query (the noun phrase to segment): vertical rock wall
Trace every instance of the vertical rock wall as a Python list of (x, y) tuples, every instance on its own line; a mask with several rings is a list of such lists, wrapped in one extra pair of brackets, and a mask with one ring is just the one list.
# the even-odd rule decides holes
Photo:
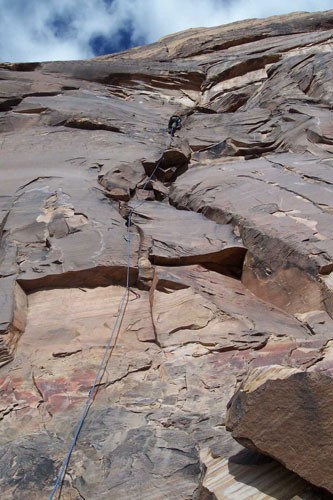
[[(315, 370), (325, 371), (325, 383), (330, 387), (330, 349), (333, 307), (332, 292), (333, 253), (332, 234), (332, 57), (333, 12), (313, 14), (302, 13), (263, 20), (253, 20), (215, 28), (192, 30), (165, 38), (153, 45), (88, 61), (0, 64), (0, 305), (0, 469), (1, 499), (44, 498), (50, 493), (112, 330), (126, 282), (129, 212), (133, 209), (129, 263), (130, 293), (121, 327), (113, 342), (108, 364), (64, 478), (61, 498), (201, 499), (208, 498), (319, 498), (316, 489), (275, 462), (243, 452), (225, 428), (226, 405), (250, 367), (268, 374), (271, 365), (279, 365), (278, 373), (290, 373), (290, 390), (300, 383), (319, 384)], [(300, 441), (293, 457), (285, 458), (279, 432), (283, 416), (271, 419), (282, 379), (255, 386), (253, 414), (246, 413), (253, 393), (243, 385), (232, 401), (227, 424), (239, 441), (275, 458), (316, 485), (333, 491), (326, 472), (294, 466), (295, 457), (306, 456), (308, 444)], [(171, 142), (166, 129), (170, 115), (177, 113), (184, 123)], [(317, 422), (311, 432), (325, 432), (324, 442), (331, 443), (331, 427)], [(315, 417), (312, 408), (304, 414), (304, 427)], [(331, 419), (330, 405), (325, 405), (325, 420)], [(266, 434), (271, 432), (272, 448), (266, 446)], [(298, 409), (288, 415), (298, 422)], [(257, 440), (258, 420), (264, 429)], [(330, 444), (324, 457), (330, 465)], [(146, 182), (158, 164), (156, 175)]]

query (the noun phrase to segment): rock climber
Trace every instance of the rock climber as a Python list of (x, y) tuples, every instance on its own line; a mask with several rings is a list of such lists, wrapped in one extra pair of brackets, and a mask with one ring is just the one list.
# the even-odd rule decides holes
[(181, 117), (178, 115), (172, 115), (169, 120), (168, 127), (168, 133), (169, 133), (173, 136), (175, 133), (175, 131), (181, 129), (182, 123)]

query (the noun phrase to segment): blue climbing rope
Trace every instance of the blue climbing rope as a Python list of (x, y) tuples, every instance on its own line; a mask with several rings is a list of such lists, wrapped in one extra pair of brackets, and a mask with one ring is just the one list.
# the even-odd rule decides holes
[[(88, 395), (81, 417), (77, 426), (67, 454), (63, 462), (52, 490), (49, 496), (49, 500), (53, 500), (58, 488), (61, 495), (61, 489), (66, 471), (69, 465), (70, 459), (87, 415), (96, 395), (96, 388), (98, 388), (102, 380), (109, 358), (109, 352), (115, 334), (119, 329), (126, 310), (130, 288), (130, 268), (131, 246), (131, 235), (132, 217), (136, 210), (145, 203), (145, 199), (136, 204), (129, 212), (127, 223), (127, 232), (126, 236), (127, 246), (127, 258), (126, 281), (126, 285), (124, 293), (120, 301), (114, 324), (108, 341), (105, 347), (104, 353), (96, 374), (94, 381)], [(152, 179), (159, 168), (163, 159), (164, 151), (156, 164), (152, 172), (144, 184), (141, 190), (145, 191), (149, 183)], [(172, 133), (167, 148), (171, 146), (174, 133)]]

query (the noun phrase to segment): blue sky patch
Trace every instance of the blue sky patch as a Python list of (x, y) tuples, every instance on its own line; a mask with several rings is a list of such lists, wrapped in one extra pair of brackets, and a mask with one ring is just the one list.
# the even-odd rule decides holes
[(73, 16), (68, 14), (62, 15), (59, 14), (54, 16), (49, 22), (48, 24), (50, 28), (56, 37), (61, 39), (65, 38), (69, 38), (75, 34), (75, 29), (73, 25), (74, 20)]

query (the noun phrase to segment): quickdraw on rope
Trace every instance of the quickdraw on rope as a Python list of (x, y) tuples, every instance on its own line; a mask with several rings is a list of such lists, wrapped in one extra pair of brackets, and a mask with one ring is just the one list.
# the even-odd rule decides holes
[[(127, 258), (126, 281), (126, 285), (124, 293), (120, 301), (114, 324), (108, 341), (105, 347), (104, 353), (96, 374), (94, 381), (90, 390), (79, 422), (75, 430), (73, 438), (66, 456), (63, 462), (55, 483), (53, 488), (49, 496), (49, 500), (53, 500), (58, 488), (59, 490), (59, 499), (63, 482), (70, 460), (71, 456), (88, 413), (97, 392), (96, 390), (99, 386), (103, 378), (110, 355), (110, 350), (115, 333), (119, 331), (120, 326), (126, 310), (130, 288), (130, 265), (131, 243), (131, 235), (132, 217), (136, 209), (145, 203), (144, 199), (135, 205), (129, 212), (127, 222), (127, 232), (126, 236), (127, 246)], [(167, 148), (171, 146), (175, 131), (181, 128), (181, 121), (179, 116), (175, 115), (170, 118), (168, 127), (168, 131), (171, 136)], [(152, 172), (144, 184), (141, 190), (146, 190), (147, 186), (161, 165), (164, 153), (162, 153)]]

